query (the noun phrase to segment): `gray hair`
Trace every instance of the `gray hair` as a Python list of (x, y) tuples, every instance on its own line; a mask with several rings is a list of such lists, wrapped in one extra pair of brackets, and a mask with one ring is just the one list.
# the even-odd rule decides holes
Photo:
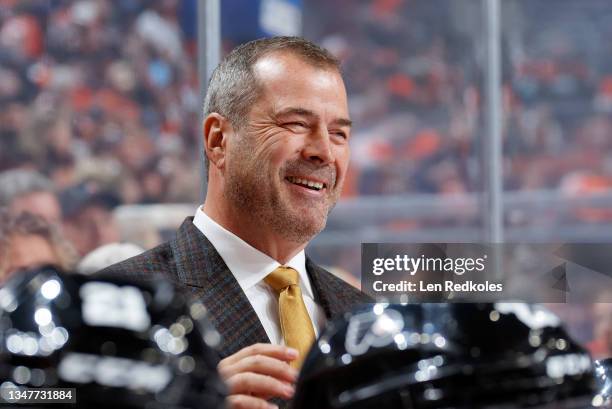
[(55, 189), (53, 184), (48, 178), (37, 172), (29, 170), (19, 169), (14, 169), (0, 173), (0, 206), (8, 207), (15, 199), (30, 193), (39, 192), (46, 192), (55, 193)]
[[(261, 87), (252, 70), (253, 65), (261, 58), (274, 52), (286, 52), (291, 53), (303, 59), (306, 63), (316, 67), (334, 70), (341, 72), (339, 60), (328, 51), (309, 41), (299, 37), (280, 36), (255, 40), (241, 45), (230, 52), (214, 70), (209, 82), (203, 108), (204, 118), (211, 113), (218, 113), (229, 119), (233, 126), (238, 129), (245, 125), (247, 117), (251, 107), (260, 97)], [(204, 155), (206, 165), (208, 169), (208, 158)]]

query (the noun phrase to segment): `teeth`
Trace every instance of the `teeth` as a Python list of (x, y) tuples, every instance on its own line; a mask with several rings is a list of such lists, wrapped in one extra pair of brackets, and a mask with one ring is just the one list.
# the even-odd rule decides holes
[(308, 180), (295, 177), (288, 177), (288, 180), (292, 183), (298, 184), (319, 190), (321, 190), (324, 186), (324, 184), (319, 182), (309, 181)]

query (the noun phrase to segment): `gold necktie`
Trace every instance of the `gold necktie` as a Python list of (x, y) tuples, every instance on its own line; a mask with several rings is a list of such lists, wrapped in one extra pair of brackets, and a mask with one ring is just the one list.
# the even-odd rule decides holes
[(293, 268), (280, 266), (276, 269), (263, 280), (272, 287), (279, 295), (279, 318), (282, 334), (286, 345), (295, 349), (299, 352), (298, 358), (290, 363), (292, 367), (299, 369), (315, 338), (315, 335), (312, 323), (302, 297), (301, 290), (299, 286), (299, 273)]

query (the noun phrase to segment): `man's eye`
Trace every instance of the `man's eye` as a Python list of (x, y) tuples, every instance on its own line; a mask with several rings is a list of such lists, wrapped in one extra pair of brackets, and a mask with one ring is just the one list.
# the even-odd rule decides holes
[(331, 133), (343, 139), (348, 139), (348, 135), (344, 132), (340, 131), (336, 131), (338, 132), (333, 132)]
[(297, 132), (298, 131), (302, 131), (308, 128), (307, 124), (303, 122), (291, 122), (283, 124), (285, 125), (283, 126), (289, 129), (289, 130)]

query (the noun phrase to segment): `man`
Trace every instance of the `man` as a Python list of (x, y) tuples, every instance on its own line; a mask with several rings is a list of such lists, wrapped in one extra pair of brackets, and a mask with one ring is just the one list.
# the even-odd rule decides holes
[(120, 231), (113, 212), (120, 203), (119, 199), (114, 193), (105, 190), (94, 181), (85, 181), (60, 193), (60, 200), (62, 204), (64, 219), (64, 228), (67, 236), (74, 244), (80, 256), (84, 257), (96, 249), (104, 245), (118, 242), (120, 238)]
[(0, 175), (0, 206), (8, 208), (12, 214), (17, 215), (25, 211), (39, 215), (52, 224), (60, 224), (62, 219), (61, 206), (53, 185), (51, 181), (44, 176), (34, 171), (21, 169), (3, 171)]
[(593, 319), (593, 340), (589, 346), (590, 351), (595, 359), (604, 359), (612, 357), (612, 303), (608, 303), (612, 298), (612, 290), (603, 290), (595, 297), (595, 301), (592, 305)]
[(144, 278), (157, 271), (188, 289), (207, 306), (214, 323), (224, 339), (219, 369), (230, 389), (229, 406), (235, 408), (275, 408), (267, 399), (291, 399), (298, 367), (314, 338), (328, 320), (369, 299), (361, 293), (316, 265), (303, 254), (307, 243), (324, 228), (328, 214), (340, 195), (349, 162), (349, 139), (351, 128), (346, 93), (337, 60), (326, 51), (301, 38), (277, 37), (250, 42), (233, 50), (213, 72), (205, 102), (204, 137), (208, 171), (208, 190), (204, 205), (197, 210), (194, 219), (185, 221), (178, 231), (176, 239), (141, 255), (109, 268), (106, 272), (137, 275)]
[(57, 225), (50, 223), (42, 217), (26, 211), (16, 214), (11, 213), (8, 209), (0, 208), (0, 286), (10, 277), (18, 271), (50, 264), (55, 265), (67, 271), (73, 268), (77, 260), (77, 255), (71, 244), (65, 239)]

